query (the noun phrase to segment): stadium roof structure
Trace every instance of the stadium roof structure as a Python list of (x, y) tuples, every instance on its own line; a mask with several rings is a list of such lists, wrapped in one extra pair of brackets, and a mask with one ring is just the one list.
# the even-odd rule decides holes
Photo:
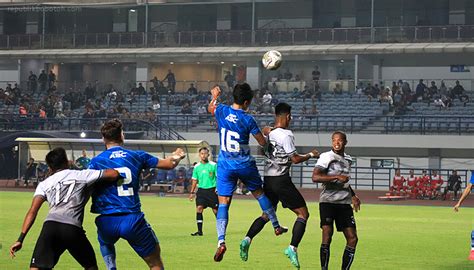
[(260, 56), (265, 52), (269, 50), (277, 50), (287, 56), (324, 55), (329, 55), (333, 54), (342, 55), (367, 54), (400, 54), (423, 53), (474, 53), (474, 42), (465, 42), (461, 43), (392, 43), (370, 44), (351, 44), (317, 45), (279, 46), (259, 47), (173, 47), (151, 48), (109, 48), (87, 49), (50, 49), (28, 50), (0, 50), (0, 58), (5, 58), (9, 59), (14, 58), (20, 59), (25, 58), (29, 59), (34, 58), (45, 58), (49, 59), (70, 57), (77, 58), (90, 58), (113, 59), (118, 57), (123, 58), (145, 58), (147, 59), (155, 57), (185, 57), (189, 58), (208, 57), (227, 57), (231, 58), (240, 57), (251, 57)]
[[(20, 165), (31, 157), (38, 161), (44, 161), (46, 154), (55, 147), (61, 147), (65, 148), (71, 160), (75, 160), (82, 155), (82, 150), (86, 150), (89, 157), (98, 155), (105, 149), (104, 142), (100, 139), (87, 139), (65, 138), (25, 138), (21, 137), (16, 139), (19, 144)], [(130, 149), (146, 151), (158, 157), (164, 158), (172, 153), (178, 147), (182, 148), (186, 151), (187, 156), (181, 164), (185, 165), (189, 165), (199, 161), (198, 149), (202, 147), (207, 147), (212, 150), (207, 141), (197, 140), (178, 140), (174, 141), (154, 140), (126, 140), (125, 147)]]

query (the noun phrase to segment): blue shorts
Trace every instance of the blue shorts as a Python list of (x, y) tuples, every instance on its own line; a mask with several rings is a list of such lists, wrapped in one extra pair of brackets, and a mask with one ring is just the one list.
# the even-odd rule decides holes
[(113, 245), (121, 238), (125, 239), (140, 257), (146, 257), (155, 251), (156, 245), (159, 242), (151, 227), (144, 218), (144, 213), (140, 212), (141, 213), (131, 213), (112, 215), (101, 215), (96, 218), (95, 221), (98, 231), (98, 240), (101, 246), (106, 245)]
[(256, 166), (254, 166), (237, 170), (231, 170), (223, 168), (218, 165), (217, 168), (217, 183), (216, 187), (218, 195), (227, 197), (231, 197), (236, 188), (237, 182), (240, 179), (246, 186), (249, 191), (254, 191), (262, 188), (263, 183), (260, 175)]

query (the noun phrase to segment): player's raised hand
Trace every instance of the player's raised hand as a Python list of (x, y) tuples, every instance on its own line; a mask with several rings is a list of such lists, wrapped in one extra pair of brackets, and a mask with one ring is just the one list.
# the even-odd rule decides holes
[(352, 197), (352, 203), (354, 211), (356, 212), (360, 211), (360, 207), (361, 203), (360, 199), (355, 195), (353, 196)]
[(219, 86), (217, 84), (215, 87), (211, 89), (211, 93), (212, 97), (214, 100), (218, 98), (221, 93), (221, 90)]
[(186, 155), (185, 151), (181, 148), (177, 148), (172, 154), (172, 158), (176, 160), (180, 160), (185, 158), (186, 156)]
[(14, 258), (15, 256), (15, 252), (20, 250), (22, 247), (22, 243), (17, 241), (17, 242), (14, 243), (10, 248), (10, 254), (11, 258)]

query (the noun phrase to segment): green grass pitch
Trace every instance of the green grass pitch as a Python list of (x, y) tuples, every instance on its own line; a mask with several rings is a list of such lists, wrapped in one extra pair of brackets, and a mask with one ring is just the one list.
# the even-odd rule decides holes
[[(470, 247), (470, 235), (474, 225), (474, 208), (462, 208), (459, 213), (454, 213), (451, 208), (445, 207), (363, 205), (362, 211), (356, 214), (359, 238), (355, 259), (352, 269), (454, 269), (474, 269), (474, 262), (467, 260)], [(260, 213), (256, 200), (234, 200), (230, 212), (230, 222), (228, 227), (227, 244), (228, 249), (223, 261), (219, 264), (212, 261), (216, 246), (215, 219), (210, 210), (204, 211), (204, 237), (193, 237), (189, 235), (196, 230), (194, 202), (190, 202), (185, 198), (142, 196), (143, 210), (148, 221), (154, 229), (161, 243), (163, 259), (166, 269), (292, 269), (289, 261), (282, 253), (289, 243), (291, 234), (275, 237), (269, 223), (260, 235), (255, 238), (250, 249), (249, 261), (243, 263), (239, 257), (239, 244), (251, 223)], [(18, 236), (24, 216), (30, 205), (32, 193), (18, 192), (0, 192), (0, 268), (4, 270), (23, 269), (28, 268), (33, 249), (47, 211), (47, 205), (44, 206), (24, 243), (24, 247), (13, 260), (8, 255), (8, 248)], [(319, 269), (319, 248), (321, 239), (317, 203), (309, 202), (310, 216), (305, 235), (299, 248), (299, 256), (302, 269)], [(146, 269), (146, 265), (134, 252), (123, 239), (116, 244), (118, 269)], [(330, 269), (340, 269), (341, 259), (345, 242), (342, 233), (335, 233), (331, 249)], [(99, 250), (94, 223), (94, 215), (86, 212), (84, 226), (95, 250), (100, 269), (105, 269)], [(65, 251), (55, 269), (81, 269), (71, 256)], [(284, 208), (278, 211), (281, 223), (291, 228), (295, 219), (294, 214)]]

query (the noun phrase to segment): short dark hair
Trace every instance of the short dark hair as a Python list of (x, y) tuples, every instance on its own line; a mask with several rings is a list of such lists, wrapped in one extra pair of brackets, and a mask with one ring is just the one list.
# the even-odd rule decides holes
[(254, 94), (249, 84), (245, 83), (241, 84), (236, 84), (233, 90), (233, 95), (234, 103), (241, 105), (243, 105), (245, 101), (251, 102), (254, 95)]
[(57, 170), (65, 168), (68, 168), (69, 163), (65, 149), (61, 147), (57, 147), (50, 151), (46, 156), (46, 161), (47, 165), (52, 169), (50, 170)]
[(278, 103), (275, 108), (275, 115), (277, 116), (285, 114), (290, 114), (291, 112), (292, 107), (289, 104), (285, 103), (281, 102), (283, 103)]
[(103, 137), (106, 141), (111, 142), (121, 143), (123, 142), (122, 137), (123, 125), (121, 121), (117, 119), (113, 119), (106, 122), (105, 122), (101, 128), (101, 133)]
[(343, 137), (341, 138), (345, 139), (343, 140), (347, 142), (347, 135), (342, 131), (336, 131), (332, 134), (331, 138), (335, 135), (339, 135)]
[(199, 154), (202, 150), (205, 150), (209, 152), (209, 149), (206, 147), (201, 147), (198, 151)]

